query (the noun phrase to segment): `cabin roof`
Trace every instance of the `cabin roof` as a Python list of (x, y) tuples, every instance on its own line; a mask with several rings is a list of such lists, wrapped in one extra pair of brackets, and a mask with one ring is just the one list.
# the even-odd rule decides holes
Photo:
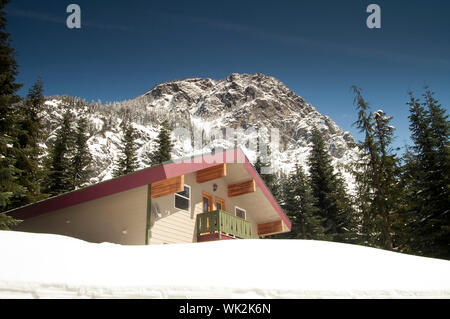
[(163, 180), (191, 173), (220, 164), (227, 163), (238, 163), (242, 164), (250, 176), (255, 180), (256, 184), (268, 200), (290, 231), (291, 223), (278, 204), (258, 173), (240, 148), (235, 148), (220, 152), (203, 154), (195, 156), (191, 156), (166, 162), (158, 166), (143, 169), (127, 175), (112, 179), (77, 190), (66, 193), (31, 204), (8, 211), (6, 214), (17, 219), (26, 219), (86, 202), (157, 182)]

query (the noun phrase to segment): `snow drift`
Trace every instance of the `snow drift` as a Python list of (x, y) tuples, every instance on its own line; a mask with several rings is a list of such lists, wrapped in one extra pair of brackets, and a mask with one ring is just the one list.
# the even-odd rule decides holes
[(450, 298), (450, 261), (419, 257), (359, 246), (327, 242), (302, 240), (237, 240), (191, 244), (181, 244), (146, 246), (123, 246), (109, 243), (95, 244), (64, 236), (6, 231), (0, 231), (0, 244), (2, 248), (0, 267), (0, 298)]

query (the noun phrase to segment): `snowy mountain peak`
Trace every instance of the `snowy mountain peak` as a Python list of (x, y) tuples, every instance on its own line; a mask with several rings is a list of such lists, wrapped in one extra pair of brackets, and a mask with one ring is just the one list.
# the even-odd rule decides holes
[(70, 97), (52, 97), (47, 100), (45, 118), (49, 128), (49, 141), (53, 135), (64, 110), (69, 107), (75, 114), (86, 116), (90, 124), (90, 132), (89, 147), (94, 157), (92, 183), (110, 179), (118, 153), (122, 133), (120, 123), (125, 113), (130, 114), (134, 126), (138, 133), (139, 159), (141, 168), (148, 166), (148, 155), (155, 146), (155, 139), (162, 121), (168, 119), (172, 128), (181, 127), (204, 135), (204, 144), (200, 149), (194, 150), (181, 141), (175, 141), (175, 147), (172, 154), (174, 158), (181, 157), (193, 152), (208, 152), (215, 146), (229, 147), (234, 145), (229, 141), (218, 139), (214, 132), (229, 128), (247, 130), (244, 134), (240, 133), (241, 146), (251, 160), (257, 159), (254, 150), (249, 149), (247, 144), (250, 137), (257, 138), (248, 130), (275, 129), (279, 130), (279, 149), (272, 151), (272, 165), (277, 170), (289, 171), (297, 161), (306, 166), (306, 161), (311, 145), (311, 134), (313, 127), (319, 128), (333, 157), (336, 167), (340, 167), (354, 157), (357, 151), (356, 144), (350, 133), (342, 131), (333, 120), (321, 113), (277, 79), (260, 73), (252, 74), (234, 73), (221, 80), (191, 78), (160, 83), (144, 94), (134, 99), (103, 105), (99, 102), (87, 103), (81, 99)]

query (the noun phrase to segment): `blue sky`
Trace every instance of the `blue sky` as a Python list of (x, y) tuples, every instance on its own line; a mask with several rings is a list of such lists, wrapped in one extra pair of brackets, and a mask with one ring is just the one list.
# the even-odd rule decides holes
[[(448, 111), (450, 103), (450, 1), (418, 1), (365, 1), (357, 0), (335, 1), (217, 1), (213, 0), (167, 1), (131, 0), (127, 1), (79, 0), (66, 1), (60, 0), (13, 0), (7, 7), (8, 30), (12, 35), (12, 45), (16, 48), (20, 74), (18, 80), (25, 85), (21, 92), (23, 96), (39, 75), (43, 77), (46, 95), (66, 94), (104, 102), (133, 98), (151, 89), (155, 84), (170, 80), (192, 77), (208, 77), (219, 80), (233, 73), (262, 73), (276, 77), (323, 113), (329, 116), (342, 128), (359, 137), (352, 123), (357, 119), (350, 87), (355, 84), (363, 89), (363, 94), (374, 110), (381, 109), (394, 117), (393, 123), (397, 130), (396, 146), (403, 146), (409, 139), (408, 123), (407, 92), (413, 89), (419, 96), (426, 83), (434, 90), (439, 101)], [(78, 30), (66, 28), (66, 7), (71, 3), (79, 3), (82, 13), (82, 28)], [(371, 2), (381, 6), (381, 29), (369, 29), (366, 25), (366, 8)]]

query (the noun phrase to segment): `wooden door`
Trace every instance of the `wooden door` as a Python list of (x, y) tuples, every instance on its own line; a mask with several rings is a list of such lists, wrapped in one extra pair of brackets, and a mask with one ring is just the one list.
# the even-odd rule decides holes
[(203, 199), (202, 200), (202, 211), (204, 212), (208, 212), (213, 211), (213, 196), (205, 192), (203, 192), (202, 195)]

